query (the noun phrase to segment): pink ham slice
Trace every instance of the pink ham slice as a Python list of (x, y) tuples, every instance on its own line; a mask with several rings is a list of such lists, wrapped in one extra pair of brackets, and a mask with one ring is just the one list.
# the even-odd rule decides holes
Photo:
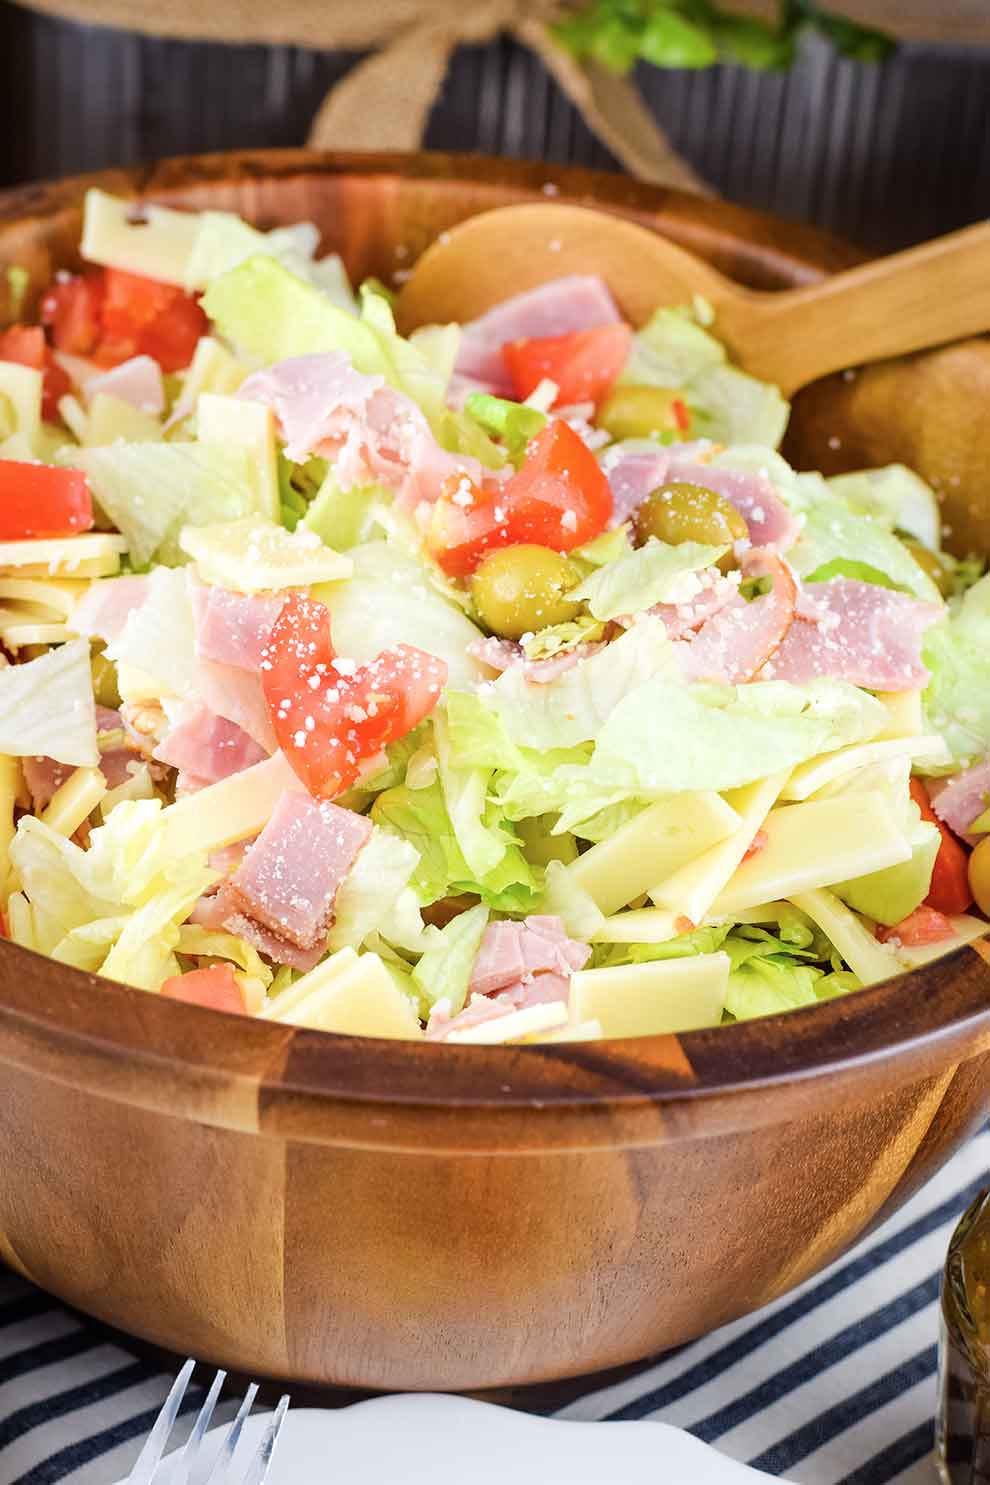
[(927, 786), (934, 812), (953, 832), (975, 846), (984, 836), (969, 834), (970, 827), (987, 808), (990, 801), (990, 759), (974, 766), (946, 781), (929, 781)]
[(268, 822), (225, 888), (237, 910), (299, 948), (312, 949), (325, 938), (338, 888), (371, 834), (371, 822), (353, 812), (325, 801), (318, 802), (303, 793), (283, 792)]
[(77, 634), (110, 642), (119, 638), (131, 614), (143, 605), (147, 594), (148, 579), (142, 575), (95, 580), (77, 604), (72, 615), (72, 626)]
[(284, 596), (253, 596), (238, 594), (223, 588), (200, 584), (192, 587), (191, 596), (196, 628), (196, 654), (204, 659), (252, 671), (260, 670), (262, 654), (272, 627), (283, 606)]
[(669, 482), (675, 481), (700, 485), (721, 495), (735, 507), (746, 521), (753, 547), (771, 547), (778, 552), (786, 552), (798, 538), (798, 527), (793, 515), (778, 496), (767, 478), (726, 468), (714, 468), (707, 464), (686, 462), (677, 454), (676, 445), (671, 451), (673, 455), (665, 478)]
[(521, 923), (507, 920), (490, 923), (486, 929), (472, 971), (469, 988), (471, 993), (490, 995), (548, 973), (566, 977), (586, 964), (592, 950), (588, 945), (569, 938), (559, 918), (554, 916), (530, 916)]
[(760, 674), (760, 678), (800, 683), (823, 677), (842, 680), (873, 690), (885, 692), (922, 688), (930, 677), (920, 658), (923, 632), (944, 614), (940, 606), (923, 602), (909, 596), (854, 579), (836, 578), (804, 588), (798, 613), (779, 648)]
[[(31, 797), (33, 810), (38, 813), (47, 806), (58, 789), (75, 772), (74, 768), (44, 756), (22, 758), (22, 769), (25, 782)], [(142, 755), (132, 746), (125, 744), (101, 752), (99, 767), (110, 790), (130, 780), (135, 766), (142, 762)], [(96, 710), (97, 733), (102, 736), (123, 729), (123, 722), (118, 711), (97, 705)]]
[(154, 751), (153, 757), (159, 761), (195, 777), (200, 787), (217, 782), (261, 761), (267, 756), (264, 750), (237, 724), (200, 706), (193, 708), (183, 720), (170, 731)]
[(304, 972), (314, 967), (327, 950), (322, 940), (309, 949), (300, 948), (239, 911), (227, 884), (222, 884), (218, 890), (200, 899), (189, 916), (189, 921), (210, 931), (231, 933), (242, 938), (272, 961)]
[(465, 1008), (454, 1017), (448, 1017), (442, 1009), (431, 1012), (426, 1037), (431, 1040), (445, 1040), (449, 1032), (463, 1030), (533, 1006), (567, 1001), (569, 991), (569, 977), (546, 971), (527, 981), (519, 981), (496, 994), (489, 996), (473, 994)]
[[(721, 574), (717, 568), (707, 568), (697, 574), (702, 590), (694, 597), (682, 604), (657, 604), (647, 611), (651, 616), (660, 618), (664, 624), (668, 637), (672, 640), (679, 640), (699, 629), (738, 596), (738, 582)], [(631, 620), (619, 620), (627, 627)]]
[(446, 478), (461, 474), (480, 484), (485, 474), (477, 459), (449, 454), (438, 445), (421, 410), (411, 398), (387, 386), (382, 376), (359, 373), (342, 351), (290, 358), (249, 377), (237, 394), (274, 408), (290, 460), (301, 460), (314, 453), (333, 462), (335, 477), (343, 489), (381, 482), (397, 492), (401, 504), (411, 509), (422, 500), (435, 501)]
[(787, 564), (771, 551), (754, 550), (744, 556), (741, 566), (745, 578), (771, 576), (773, 585), (770, 592), (748, 601), (738, 593), (702, 625), (690, 641), (678, 640), (674, 646), (683, 674), (687, 680), (739, 684), (750, 681), (779, 649), (793, 622), (798, 586)]
[(88, 380), (84, 389), (89, 403), (99, 394), (111, 396), (153, 416), (160, 416), (165, 407), (164, 383), (160, 366), (151, 356), (141, 355), (130, 359)]
[(480, 382), (499, 395), (512, 395), (512, 385), (501, 355), (501, 346), (516, 339), (555, 336), (621, 321), (621, 316), (604, 281), (598, 276), (571, 275), (547, 283), (509, 298), (463, 327), (455, 369), (458, 375)]
[(607, 477), (612, 494), (613, 508), (610, 525), (618, 526), (630, 518), (646, 498), (664, 483), (671, 463), (670, 451), (665, 447), (624, 449), (621, 443), (606, 451), (601, 460), (601, 466)]

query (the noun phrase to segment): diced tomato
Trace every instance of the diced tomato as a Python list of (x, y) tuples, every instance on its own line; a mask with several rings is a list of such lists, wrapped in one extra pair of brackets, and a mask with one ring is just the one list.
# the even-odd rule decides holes
[(933, 811), (926, 791), (920, 780), (913, 778), (910, 784), (911, 797), (917, 804), (924, 819), (937, 825), (942, 839), (935, 863), (930, 890), (925, 900), (926, 905), (944, 914), (957, 914), (966, 912), (973, 902), (968, 876), (968, 851)]
[(261, 674), (266, 701), (277, 741), (297, 774), (316, 798), (332, 798), (356, 782), (364, 762), (407, 733), (435, 708), (447, 676), (446, 662), (413, 647), (402, 645), (381, 653), (372, 661), (362, 665), (336, 658), (331, 641), (329, 612), (323, 604), (295, 592), (287, 599), (273, 627), (263, 655)]
[(633, 334), (628, 325), (617, 323), (556, 336), (521, 339), (502, 345), (501, 353), (517, 399), (525, 400), (545, 378), (553, 381), (558, 387), (557, 404), (564, 406), (589, 401), (597, 403), (608, 394), (628, 359)]
[(460, 578), (471, 574), (488, 551), (518, 543), (533, 543), (568, 552), (601, 533), (613, 511), (609, 484), (591, 450), (563, 420), (550, 420), (528, 446), (524, 465), (504, 484), (490, 484), (481, 489), (463, 477), (448, 479), (435, 503), (427, 539), (428, 551), (448, 575)]
[(208, 330), (208, 321), (197, 300), (177, 286), (110, 268), (80, 276), (66, 276), (55, 283), (43, 299), (42, 321), (49, 326), (57, 349), (90, 357), (103, 366), (113, 366), (138, 354), (151, 355), (167, 373), (189, 365), (198, 340)]
[(102, 308), (105, 291), (105, 277), (103, 272), (94, 272), (83, 275), (66, 275), (56, 280), (45, 294), (41, 307), (41, 322), (50, 328), (55, 347), (64, 352), (79, 356), (88, 356), (93, 352), (102, 333)]
[(894, 938), (906, 946), (916, 946), (939, 942), (955, 937), (955, 931), (949, 919), (941, 912), (929, 906), (922, 905), (900, 923), (890, 927), (877, 929), (876, 936), (882, 943)]
[(447, 478), (433, 508), (426, 544), (431, 555), (450, 577), (469, 576), (488, 552), (513, 543), (514, 539), (506, 522), (507, 510), (503, 495), (504, 487), (478, 486), (461, 475)]
[(0, 460), (0, 540), (9, 541), (31, 538), (66, 536), (89, 530), (93, 524), (92, 498), (84, 474), (78, 470), (10, 460)]
[(224, 1012), (243, 1015), (247, 1013), (243, 996), (231, 965), (223, 964), (190, 971), (171, 977), (164, 982), (160, 992), (162, 996)]
[(51, 350), (45, 340), (44, 331), (38, 326), (25, 326), (15, 325), (0, 334), (0, 361), (5, 360), (33, 368), (42, 372), (42, 416), (51, 422), (58, 418), (58, 400), (71, 390), (70, 379), (62, 367), (55, 361)]
[(685, 433), (689, 431), (691, 423), (691, 414), (687, 405), (681, 398), (675, 398), (670, 405), (679, 431)]
[(502, 489), (503, 501), (508, 510), (507, 522), (514, 541), (545, 545), (559, 551), (568, 551), (589, 541), (603, 531), (612, 513), (612, 497), (608, 481), (592, 451), (566, 423), (556, 419), (549, 421), (529, 445), (524, 464)]

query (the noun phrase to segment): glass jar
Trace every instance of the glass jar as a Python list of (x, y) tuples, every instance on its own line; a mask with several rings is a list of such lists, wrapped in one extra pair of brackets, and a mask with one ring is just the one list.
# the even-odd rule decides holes
[(950, 1240), (941, 1293), (938, 1406), (936, 1422), (936, 1462), (944, 1485), (990, 1485), (990, 1191), (982, 1191), (964, 1214)]

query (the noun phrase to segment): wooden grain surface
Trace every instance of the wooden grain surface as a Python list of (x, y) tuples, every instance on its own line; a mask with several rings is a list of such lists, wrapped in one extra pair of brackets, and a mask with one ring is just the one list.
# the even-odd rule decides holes
[[(967, 950), (925, 971), (802, 1011), (734, 1027), (631, 1042), (495, 1049), (373, 1042), (230, 1018), (94, 979), (0, 943), (0, 1258), (81, 1309), (157, 1344), (258, 1375), (369, 1388), (467, 1389), (514, 1386), (624, 1364), (742, 1315), (812, 1274), (900, 1204), (985, 1116), (990, 1098), (990, 966)], [(542, 194), (547, 172), (442, 159), (315, 160), (296, 153), (177, 162), (102, 184), (158, 199), (238, 208), (264, 225), (311, 216), (356, 272), (388, 272), (450, 224), (483, 207)], [(948, 519), (987, 524), (985, 421), (972, 415), (974, 376), (990, 377), (983, 341), (809, 389), (801, 399), (793, 453), (816, 464), (841, 430), (839, 455), (869, 435), (885, 459), (914, 449), (961, 476), (945, 483)], [(853, 256), (837, 245), (756, 216), (576, 171), (554, 177), (561, 200), (599, 200), (663, 230), (749, 282), (793, 285)], [(22, 261), (37, 281), (73, 262), (83, 181), (0, 196), (0, 262)], [(843, 401), (848, 391), (873, 399), (864, 430), (862, 404)], [(950, 403), (967, 414), (947, 423)]]

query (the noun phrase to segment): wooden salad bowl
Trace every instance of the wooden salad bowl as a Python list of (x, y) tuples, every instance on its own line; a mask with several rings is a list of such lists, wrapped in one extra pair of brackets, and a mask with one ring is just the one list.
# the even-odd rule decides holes
[[(840, 1254), (916, 1190), (984, 1118), (990, 1103), (990, 965), (970, 947), (929, 968), (808, 1009), (732, 1027), (620, 1042), (481, 1048), (357, 1039), (228, 1017), (102, 981), (0, 943), (0, 1258), (64, 1300), (148, 1341), (258, 1375), (378, 1389), (471, 1389), (529, 1383), (627, 1363), (710, 1330), (772, 1300)], [(790, 286), (856, 260), (854, 251), (819, 234), (732, 207), (581, 170), (454, 157), (323, 156), (296, 151), (212, 156), (14, 191), (0, 197), (0, 264), (23, 263), (37, 292), (56, 269), (75, 264), (82, 194), (88, 184), (166, 202), (235, 209), (263, 226), (312, 218), (355, 276), (394, 274), (445, 228), (482, 209), (543, 194), (620, 211), (665, 232), (754, 287)], [(990, 384), (990, 346), (975, 342), (813, 386), (799, 398), (788, 453), (794, 462), (831, 471), (901, 458), (941, 485), (957, 547), (990, 543), (990, 502), (980, 478), (990, 436), (978, 410)]]

